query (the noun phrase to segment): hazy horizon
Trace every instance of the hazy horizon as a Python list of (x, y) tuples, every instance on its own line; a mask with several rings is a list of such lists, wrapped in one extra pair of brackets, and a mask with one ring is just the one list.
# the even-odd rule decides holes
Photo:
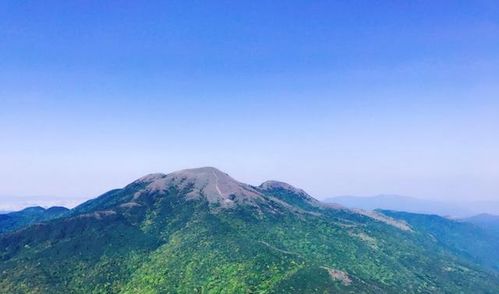
[[(113, 189), (119, 189), (147, 174), (141, 176), (130, 180), (120, 186), (110, 187), (94, 195), (73, 196), (69, 195), (23, 195), (10, 199), (10, 195), (0, 195), (0, 199), (9, 199), (10, 201), (0, 203), (0, 212), (5, 211), (15, 211), (34, 206), (40, 206), (46, 208), (53, 206), (62, 206), (72, 208), (88, 200), (93, 199)], [(423, 197), (419, 197), (411, 195), (404, 195), (389, 193), (380, 193), (368, 195), (364, 195), (358, 194), (354, 195), (350, 194), (336, 195), (315, 195), (309, 192), (306, 188), (305, 192), (310, 193), (313, 197), (322, 201), (345, 197), (366, 198), (376, 198), (382, 196), (392, 196), (432, 202), (444, 204), (451, 204), (455, 206), (461, 206), (464, 208), (466, 204), (481, 204), (490, 203), (499, 204), (499, 199), (461, 199), (457, 201), (454, 199), (439, 198)], [(254, 183), (242, 181), (242, 182), (255, 186), (259, 185), (265, 181), (270, 180), (281, 180), (279, 179), (266, 179), (260, 182)], [(303, 187), (294, 185), (293, 183), (288, 183), (302, 189)], [(170, 172), (179, 171), (177, 170), (172, 170)], [(240, 179), (234, 178), (237, 180), (241, 181)], [(170, 173), (168, 172), (161, 172), (164, 173)]]
[(393, 194), (444, 201), (464, 202), (499, 199), (499, 23), (497, 19), (499, 4), (491, 1), (476, 1), (472, 3), (428, 2), (339, 3), (296, 1), (273, 3), (242, 1), (235, 3), (188, 3), (184, 1), (108, 4), (92, 1), (70, 3), (61, 1), (9, 2), (0, 2), (0, 204), (5, 207), (24, 204), (28, 195), (39, 195), (40, 202), (63, 202), (95, 197), (113, 188), (119, 188), (146, 174), (204, 166), (215, 166), (240, 181), (255, 185), (270, 179), (285, 181), (320, 199), (340, 195), (364, 195)]

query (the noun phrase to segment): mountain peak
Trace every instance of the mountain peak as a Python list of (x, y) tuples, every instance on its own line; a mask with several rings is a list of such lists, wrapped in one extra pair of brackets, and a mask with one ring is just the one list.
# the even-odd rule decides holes
[(153, 173), (146, 175), (140, 178), (133, 182), (136, 183), (149, 183), (161, 178), (165, 177), (166, 175), (167, 174), (159, 173)]
[(46, 209), (40, 206), (30, 206), (32, 207), (27, 207), (21, 210), (23, 212), (44, 212)]
[(173, 172), (171, 174), (181, 175), (189, 177), (196, 176), (209, 176), (213, 175), (222, 176), (222, 177), (227, 176), (228, 178), (228, 174), (225, 173), (216, 168), (212, 167), (199, 167), (201, 168), (197, 168), (185, 169)]
[(192, 199), (204, 197), (211, 203), (217, 203), (224, 207), (229, 207), (233, 205), (237, 202), (253, 202), (256, 198), (261, 198), (261, 194), (252, 187), (248, 185), (235, 180), (227, 174), (213, 167), (202, 167), (198, 168), (180, 170), (166, 175), (162, 174), (155, 174), (147, 175), (137, 181), (148, 183), (145, 189), (149, 192), (162, 192), (167, 190), (171, 187), (175, 187), (180, 190), (185, 189), (190, 189), (186, 196)]
[(302, 198), (312, 202), (317, 202), (317, 200), (316, 199), (312, 197), (302, 189), (293, 186), (287, 183), (278, 181), (270, 180), (261, 184), (258, 188), (264, 191), (268, 191), (283, 190), (290, 192), (297, 195), (300, 195)]
[(297, 194), (306, 194), (308, 195), (304, 190), (297, 188), (287, 183), (279, 181), (269, 180), (270, 181), (266, 181), (259, 186), (260, 189), (265, 190), (281, 189), (290, 191)]

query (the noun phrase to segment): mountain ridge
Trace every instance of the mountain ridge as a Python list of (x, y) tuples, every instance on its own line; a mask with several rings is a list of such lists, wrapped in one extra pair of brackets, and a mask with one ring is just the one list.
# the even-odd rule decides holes
[[(85, 293), (94, 292), (117, 293), (197, 293), (246, 293), (250, 292), (273, 293), (398, 293), (402, 284), (408, 292), (471, 292), (493, 293), (499, 290), (499, 275), (493, 271), (494, 264), (480, 264), (484, 260), (471, 258), (483, 240), (479, 238), (459, 241), (466, 250), (445, 245), (445, 234), (431, 237), (421, 227), (428, 217), (419, 215), (415, 226), (404, 216), (382, 212), (364, 212), (320, 203), (301, 189), (275, 182), (254, 186), (238, 182), (223, 172), (208, 167), (163, 174), (147, 175), (122, 188), (109, 191), (74, 208), (65, 216), (0, 236), (0, 288), (8, 292), (61, 293)], [(474, 228), (449, 220), (451, 227), (473, 233)], [(405, 230), (402, 224), (411, 229)]]
[(352, 208), (368, 209), (369, 210), (381, 209), (412, 212), (412, 213), (435, 214), (456, 218), (462, 218), (471, 216), (482, 213), (499, 214), (499, 203), (490, 203), (486, 205), (479, 201), (468, 203), (449, 203), (441, 201), (429, 200), (406, 196), (390, 194), (382, 194), (373, 196), (339, 196), (326, 198), (322, 201), (329, 203), (337, 203)]
[(64, 207), (60, 206), (53, 206), (48, 208), (44, 208), (40, 206), (31, 206), (18, 211), (5, 213), (0, 215), (0, 234), (17, 230), (26, 226), (45, 221), (61, 217), (67, 214), (70, 210)]

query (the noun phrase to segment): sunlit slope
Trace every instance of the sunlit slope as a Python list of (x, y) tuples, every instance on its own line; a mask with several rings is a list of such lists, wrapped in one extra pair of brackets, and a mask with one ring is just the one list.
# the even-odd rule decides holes
[(301, 190), (280, 182), (268, 182), (256, 187), (244, 184), (213, 168), (201, 168), (170, 173), (150, 175), (136, 181), (122, 189), (111, 191), (72, 210), (70, 216), (40, 224), (0, 237), (0, 289), (7, 293), (284, 293), (410, 293), (418, 292), (439, 293), (498, 293), (499, 279), (493, 271), (456, 253), (454, 249), (437, 242), (430, 242), (431, 237), (421, 233), (419, 226), (374, 212), (354, 211), (339, 207), (330, 207), (320, 203)]

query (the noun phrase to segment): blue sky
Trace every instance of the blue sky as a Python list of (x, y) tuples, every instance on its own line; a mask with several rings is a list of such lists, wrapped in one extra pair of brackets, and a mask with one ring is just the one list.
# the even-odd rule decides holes
[(255, 185), (267, 179), (283, 180), (303, 188), (318, 198), (343, 194), (364, 195), (388, 193), (451, 201), (498, 200), (499, 193), (499, 3), (493, 1), (146, 1), (1, 1), (0, 10), (0, 209), (37, 203), (72, 205), (116, 187), (120, 187), (145, 174), (202, 166), (215, 166), (242, 181)]

